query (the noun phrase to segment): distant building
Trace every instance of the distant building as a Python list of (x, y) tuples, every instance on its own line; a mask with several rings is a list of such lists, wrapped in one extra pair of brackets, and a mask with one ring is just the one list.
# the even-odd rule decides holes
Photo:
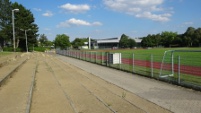
[(142, 39), (140, 38), (134, 38), (135, 41), (137, 45), (136, 47), (141, 47), (141, 43)]
[(88, 42), (84, 42), (84, 45), (78, 48), (81, 49), (89, 49), (88, 44)]
[[(119, 48), (119, 46), (120, 38), (116, 37), (115, 38), (111, 38), (99, 39), (92, 39), (91, 44), (91, 48), (94, 49), (115, 49)], [(137, 47), (141, 47), (141, 43), (142, 39), (137, 38), (133, 39), (136, 41), (137, 45)], [(85, 49), (89, 49), (88, 46), (89, 48), (89, 43), (87, 42), (85, 42), (85, 45), (80, 48)]]
[(120, 38), (116, 37), (117, 38), (111, 38), (101, 39), (97, 39), (96, 42), (99, 49), (113, 48), (119, 48), (119, 44)]

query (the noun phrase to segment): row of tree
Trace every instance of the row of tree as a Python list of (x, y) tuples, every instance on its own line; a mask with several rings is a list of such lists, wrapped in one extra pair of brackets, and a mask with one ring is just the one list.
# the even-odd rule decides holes
[(136, 46), (137, 45), (135, 40), (132, 38), (131, 38), (128, 36), (124, 34), (122, 34), (120, 40), (119, 44), (120, 48), (132, 48)]
[(196, 29), (192, 27), (188, 27), (184, 34), (177, 34), (177, 32), (170, 32), (166, 31), (161, 33), (162, 34), (155, 34), (146, 36), (148, 37), (143, 37), (142, 39), (141, 46), (144, 47), (157, 47), (161, 46), (166, 47), (197, 47), (201, 46), (201, 28), (198, 28)]
[[(69, 40), (69, 36), (68, 36), (64, 34), (60, 35), (57, 35), (54, 41), (55, 45), (56, 48), (65, 49), (69, 47), (71, 47), (75, 49), (79, 49), (79, 47), (84, 46), (85, 41), (86, 42), (88, 42), (89, 39), (87, 38), (75, 38), (71, 43)], [(122, 34), (119, 44), (120, 48), (132, 48), (136, 46), (136, 44), (135, 40), (124, 34)], [(95, 44), (95, 40), (93, 39), (91, 39), (92, 44), (94, 42)]]
[[(161, 33), (157, 34), (147, 35), (146, 37), (142, 37), (141, 46), (144, 47), (197, 47), (201, 46), (201, 28), (198, 28), (196, 29), (192, 27), (188, 27), (184, 34), (177, 34), (177, 32), (171, 32), (165, 31)], [(76, 39), (71, 42), (69, 40), (69, 36), (62, 34), (64, 35), (57, 35), (55, 42), (56, 47), (59, 47), (63, 49), (67, 49), (66, 48), (71, 46), (76, 49), (84, 45), (84, 42), (88, 42), (88, 38), (74, 38)], [(135, 40), (124, 34), (122, 34), (120, 40), (119, 44), (119, 48), (132, 48), (137, 46), (137, 44)], [(66, 38), (61, 38), (61, 37), (65, 37)], [(92, 41), (93, 43), (93, 40)]]
[(19, 9), (19, 12), (15, 12), (14, 14), (15, 28), (15, 45), (16, 48), (21, 48), (22, 50), (26, 50), (26, 45), (25, 30), (27, 31), (28, 43), (28, 45), (37, 45), (37, 38), (39, 35), (38, 33), (37, 35), (38, 29), (38, 28), (37, 24), (33, 23), (35, 22), (35, 19), (31, 11), (27, 9), (22, 5), (17, 3), (17, 2), (12, 3), (8, 0), (0, 0), (0, 47), (9, 46), (13, 45), (13, 39), (12, 20), (12, 10), (15, 9)]
[[(43, 47), (46, 46), (50, 46), (54, 45), (63, 49), (64, 49), (71, 46), (74, 48), (79, 48), (79, 47), (84, 45), (84, 42), (88, 42), (88, 38), (77, 38), (73, 41), (71, 42), (69, 41), (70, 37), (64, 34), (58, 35), (56, 37), (54, 41), (53, 42), (49, 41), (47, 37), (44, 34), (40, 35), (39, 39), (38, 41), (37, 38), (40, 34), (37, 34), (38, 30), (38, 26), (34, 23), (35, 19), (31, 11), (27, 9), (22, 5), (15, 2), (13, 3), (8, 0), (0, 0), (0, 47), (4, 47), (6, 45), (13, 45), (12, 14), (12, 10), (15, 9), (19, 9), (19, 12), (15, 12), (15, 18), (14, 16), (15, 22), (15, 35), (16, 39), (15, 46), (17, 49), (18, 47), (25, 51), (26, 47), (25, 30), (27, 30), (28, 44), (29, 45), (33, 45), (37, 46), (38, 44)], [(196, 47), (201, 46), (201, 28), (196, 29), (192, 27), (189, 27), (184, 34), (179, 34), (175, 32), (171, 32), (165, 31), (161, 33), (157, 34), (150, 34), (145, 37), (140, 38), (142, 39), (141, 46), (144, 47), (157, 47), (161, 46), (166, 47)], [(120, 49), (121, 48), (132, 48), (136, 46), (136, 44), (135, 40), (124, 34), (122, 34), (119, 44)]]

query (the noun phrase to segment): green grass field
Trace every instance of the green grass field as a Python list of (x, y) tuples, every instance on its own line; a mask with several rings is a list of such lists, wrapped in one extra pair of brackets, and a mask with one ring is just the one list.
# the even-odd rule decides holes
[[(154, 48), (150, 49), (127, 49), (113, 50), (110, 52), (116, 52), (127, 53), (142, 54), (148, 54), (159, 55), (163, 55), (165, 51), (172, 50), (193, 50), (191, 51), (196, 50), (200, 50), (201, 52), (201, 48)], [(182, 55), (186, 54), (186, 55), (189, 53), (179, 53)]]
[[(176, 50), (185, 51), (183, 52), (174, 52), (174, 57), (175, 61), (179, 60), (178, 59), (178, 56), (180, 56), (181, 60), (181, 64), (183, 65), (200, 66), (201, 66), (201, 53), (201, 48), (155, 48), (151, 49), (127, 49), (109, 50), (97, 50), (97, 52), (109, 52), (113, 53), (117, 52), (118, 53), (122, 53), (122, 58), (128, 58), (132, 59), (134, 52), (135, 58), (135, 59), (140, 60), (145, 60), (150, 61), (151, 59), (151, 55), (153, 55), (153, 61), (156, 62), (161, 62), (163, 58), (164, 54), (165, 51), (172, 50)], [(168, 52), (166, 55), (166, 59), (172, 60), (171, 59), (171, 52)], [(188, 51), (200, 51), (200, 52), (186, 52)], [(192, 61), (190, 60), (197, 61), (192, 63)], [(178, 62), (174, 62), (176, 63)]]
[[(180, 63), (181, 65), (192, 66), (201, 67), (201, 53), (201, 48), (154, 48), (152, 49), (129, 49), (111, 50), (104, 50), (104, 51), (114, 53), (122, 53), (122, 58), (127, 58), (132, 59), (133, 55), (132, 57), (133, 52), (135, 56), (135, 60), (143, 60), (150, 61), (151, 59), (151, 57), (149, 56), (153, 55), (153, 62), (162, 62), (163, 56), (164, 56), (164, 52), (170, 50), (178, 50), (180, 51), (174, 52), (174, 64), (178, 64), (178, 56), (180, 56)], [(188, 83), (200, 86), (201, 84), (201, 77), (199, 76), (191, 75), (183, 73), (180, 73), (181, 76), (180, 77), (181, 82), (186, 83)], [(146, 76), (151, 76), (151, 68), (140, 66), (135, 66), (135, 72)], [(131, 72), (133, 71), (132, 67), (133, 69), (132, 65), (125, 64), (121, 64), (122, 70), (126, 70)], [(167, 52), (166, 56), (165, 57), (165, 62), (171, 64), (171, 52)], [(176, 71), (173, 77), (164, 78), (174, 81), (178, 81), (178, 74)], [(158, 78), (160, 70), (161, 69), (153, 69), (153, 77)], [(117, 65), (112, 65), (112, 67), (118, 68), (121, 66)], [(191, 51), (200, 51), (200, 52), (189, 52)], [(170, 71), (166, 73), (171, 73)], [(103, 52), (103, 50), (99, 50), (101, 51)], [(164, 70), (163, 72), (165, 72)]]
[[(200, 91), (201, 89), (201, 48), (153, 48), (151, 49), (123, 49), (113, 50), (109, 49), (95, 50), (80, 50), (82, 51), (75, 50), (69, 51), (71, 52), (68, 56), (76, 57), (86, 61), (92, 62), (122, 70), (140, 75), (141, 75), (157, 79), (163, 80), (174, 83), (193, 88), (198, 86)], [(112, 53), (121, 53), (121, 63), (119, 64), (108, 64), (107, 61), (107, 52)], [(174, 64), (171, 63), (172, 59), (172, 55), (171, 52), (167, 52), (164, 58), (164, 53), (164, 51), (175, 50), (174, 54), (173, 55), (173, 62)], [(172, 76), (165, 76), (167, 75), (174, 75)], [(168, 67), (164, 67), (165, 64)], [(164, 62), (163, 65), (160, 64)], [(174, 69), (172, 72), (172, 68)], [(79, 55), (81, 55), (81, 58), (80, 57)]]
[(12, 54), (12, 52), (0, 52), (0, 56), (4, 56)]

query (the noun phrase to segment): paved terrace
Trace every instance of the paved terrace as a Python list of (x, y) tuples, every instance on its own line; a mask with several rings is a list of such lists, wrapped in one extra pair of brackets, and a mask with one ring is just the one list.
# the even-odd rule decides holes
[(113, 69), (99, 65), (72, 58), (67, 57), (58, 55), (57, 57), (62, 60), (82, 69), (99, 77), (107, 81), (125, 89), (137, 95), (150, 101), (167, 109), (168, 109), (173, 112), (180, 113), (201, 113), (201, 92), (173, 85), (159, 81), (152, 79), (136, 75), (129, 73), (124, 72)]

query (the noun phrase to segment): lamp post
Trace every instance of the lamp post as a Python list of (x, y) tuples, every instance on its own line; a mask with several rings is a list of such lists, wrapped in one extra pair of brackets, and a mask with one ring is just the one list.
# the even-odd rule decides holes
[(19, 12), (19, 9), (13, 9), (12, 12), (12, 19), (13, 33), (13, 45), (14, 53), (16, 51), (15, 48), (15, 30), (14, 17), (14, 12)]
[(32, 29), (28, 29), (26, 30), (21, 29), (19, 30), (25, 31), (26, 44), (26, 50), (28, 53), (28, 49), (27, 38), (27, 31), (30, 31)]

